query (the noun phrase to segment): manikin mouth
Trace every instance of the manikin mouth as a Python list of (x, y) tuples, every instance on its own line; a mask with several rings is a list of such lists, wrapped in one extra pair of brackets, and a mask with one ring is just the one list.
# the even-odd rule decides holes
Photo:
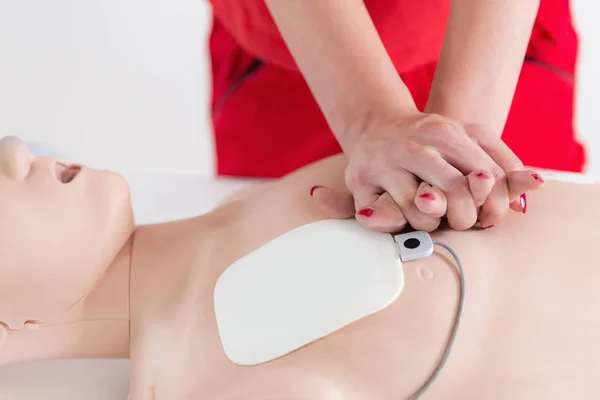
[(77, 165), (68, 165), (64, 163), (60, 162), (55, 162), (55, 171), (56, 177), (58, 181), (65, 184), (71, 182), (77, 175), (81, 171), (81, 167)]

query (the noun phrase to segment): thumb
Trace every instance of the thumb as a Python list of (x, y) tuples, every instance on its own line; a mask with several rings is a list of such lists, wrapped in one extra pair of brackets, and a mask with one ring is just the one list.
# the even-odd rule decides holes
[(311, 189), (310, 194), (314, 199), (314, 200), (321, 209), (329, 218), (336, 219), (342, 219), (353, 218), (355, 214), (355, 209), (353, 197), (350, 193), (323, 186), (315, 186)]

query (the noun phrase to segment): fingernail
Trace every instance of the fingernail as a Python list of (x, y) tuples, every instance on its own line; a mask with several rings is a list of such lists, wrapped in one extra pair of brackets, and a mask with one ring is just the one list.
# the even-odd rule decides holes
[(526, 194), (522, 194), (519, 199), (519, 205), (521, 209), (523, 214), (525, 214), (527, 209), (527, 199)]
[(537, 181), (541, 183), (544, 183), (544, 180), (543, 179), (539, 174), (535, 173), (531, 173), (531, 176)]
[(482, 179), (489, 179), (489, 174), (488, 174), (485, 172), (480, 172), (476, 174), (476, 177)]
[(483, 229), (489, 229), (495, 227), (495, 224), (491, 225), (487, 226), (481, 228)]
[(419, 197), (424, 199), (431, 200), (435, 200), (436, 198), (434, 194), (430, 193), (424, 193), (419, 196)]
[(320, 188), (324, 187), (320, 185), (317, 185), (313, 186), (310, 190), (310, 196), (313, 196), (315, 190), (319, 188)]
[(358, 211), (358, 214), (365, 217), (370, 217), (373, 215), (374, 211), (373, 209), (369, 208), (365, 208)]

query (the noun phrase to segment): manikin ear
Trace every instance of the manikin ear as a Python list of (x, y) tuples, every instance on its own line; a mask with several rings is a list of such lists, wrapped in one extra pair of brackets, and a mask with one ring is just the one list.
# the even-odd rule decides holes
[(356, 212), (353, 198), (350, 193), (321, 186), (316, 186), (312, 188), (311, 193), (310, 193), (316, 203), (327, 216), (332, 219), (343, 219), (354, 218)]

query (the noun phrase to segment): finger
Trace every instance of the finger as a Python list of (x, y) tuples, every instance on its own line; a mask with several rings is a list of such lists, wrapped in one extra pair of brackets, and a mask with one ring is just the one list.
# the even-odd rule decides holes
[(502, 139), (500, 135), (485, 126), (473, 124), (468, 124), (466, 131), (468, 136), (491, 157), (494, 162), (506, 173), (516, 170), (523, 169), (523, 164), (521, 161)]
[(469, 184), (466, 177), (458, 170), (451, 165), (438, 154), (422, 153), (420, 157), (410, 157), (413, 164), (409, 171), (418, 176), (431, 185), (437, 187), (443, 191), (447, 201), (447, 210), (446, 217), (451, 228), (458, 230), (463, 230), (471, 228), (477, 221), (477, 209), (469, 188)]
[(354, 199), (350, 193), (322, 186), (315, 186), (310, 189), (310, 194), (319, 207), (329, 218), (336, 219), (342, 219), (353, 218), (355, 213)]
[(450, 226), (454, 229), (459, 230), (463, 230), (471, 228), (477, 222), (477, 208), (470, 191), (467, 179), (461, 172), (452, 166), (438, 154), (424, 152), (418, 157), (409, 157), (413, 164), (409, 171), (416, 175), (433, 186), (437, 187), (443, 191), (447, 200), (447, 219)]
[(479, 216), (480, 226), (483, 228), (488, 228), (497, 224), (508, 213), (509, 205), (509, 197), (507, 181), (505, 177), (501, 179), (497, 179), (487, 199), (481, 208), (481, 211)]
[(523, 212), (525, 208), (521, 202), (511, 204), (511, 199), (514, 203), (515, 198), (508, 192), (508, 185), (507, 174), (516, 171), (524, 169), (521, 161), (507, 145), (503, 141), (499, 135), (484, 126), (478, 125), (469, 125), (467, 130), (469, 137), (485, 151), (498, 165), (502, 171), (501, 173), (491, 171), (496, 179), (495, 185), (482, 208), (480, 215), (480, 223), (483, 228), (495, 225), (507, 214), (509, 205), (513, 210), (515, 206)]
[(544, 184), (543, 178), (537, 173), (531, 170), (518, 170), (507, 173), (509, 193), (510, 208), (518, 212), (523, 212), (524, 207), (523, 206), (521, 196), (529, 191), (540, 189)]
[(357, 212), (357, 219), (364, 226), (368, 228), (383, 232), (394, 233), (403, 230), (407, 224), (407, 220), (397, 204), (389, 193), (385, 192), (368, 208), (361, 214)]
[(477, 221), (477, 217), (478, 211), (470, 191), (467, 179), (468, 178), (464, 177), (447, 191), (445, 193), (448, 203), (446, 216), (447, 216), (448, 223), (454, 230), (465, 230), (471, 228)]
[(428, 184), (425, 182), (421, 182), (414, 200), (416, 207), (423, 213), (432, 217), (442, 218), (446, 214), (447, 208), (447, 202), (445, 196), (441, 190)]
[(429, 121), (424, 133), (430, 145), (437, 149), (444, 160), (459, 170), (463, 175), (467, 175), (478, 169), (495, 172), (500, 169), (499, 165), (494, 161), (490, 155), (475, 142), (470, 137), (467, 132), (468, 125), (464, 126), (458, 122), (448, 119), (442, 118)]
[(485, 202), (494, 187), (495, 181), (494, 177), (489, 172), (482, 170), (476, 170), (471, 173), (467, 176), (470, 191), (474, 201), (476, 207), (481, 207)]
[[(488, 227), (496, 224), (508, 213), (509, 203), (508, 183), (505, 173), (522, 169), (522, 163), (497, 134), (483, 126), (477, 125), (465, 125), (465, 132), (474, 146), (488, 155), (492, 162), (482, 157), (479, 151), (475, 153), (475, 157), (470, 154), (472, 146), (463, 140), (459, 133), (449, 139), (445, 138), (449, 145), (441, 146), (442, 156), (465, 172), (465, 168), (482, 169), (489, 171), (494, 178), (493, 187), (490, 183), (478, 182), (475, 175), (469, 179), (469, 186), (475, 205), (482, 205), (481, 212), (479, 216), (481, 227)], [(486, 190), (489, 194), (484, 197)], [(451, 209), (449, 202), (449, 215)]]
[[(403, 169), (410, 173), (419, 179), (446, 192), (452, 187), (464, 178), (464, 174), (459, 170), (445, 160), (438, 151), (432, 148), (427, 148), (421, 147), (417, 150), (412, 152), (407, 152), (399, 162), (398, 167)], [(377, 182), (380, 186), (384, 187), (381, 180), (384, 174), (378, 176)]]
[[(446, 143), (439, 143), (440, 154), (448, 162), (459, 169), (462, 173), (467, 174), (468, 187), (476, 209), (481, 207), (480, 222), (485, 225), (495, 225), (507, 213), (509, 205), (507, 201), (508, 191), (507, 186), (506, 173), (503, 167), (517, 168), (521, 164), (517, 157), (509, 158), (515, 155), (494, 132), (481, 126), (466, 125), (465, 136), (460, 131), (460, 125), (456, 124), (455, 134), (440, 135), (438, 141), (444, 139)], [(468, 225), (466, 221), (472, 221), (473, 213), (469, 214), (469, 220), (463, 214), (468, 211), (463, 209), (458, 214), (461, 219), (455, 218), (453, 208), (461, 205), (449, 203), (448, 218), (450, 225), (466, 223), (454, 229), (463, 228)], [(497, 156), (503, 165), (499, 164), (493, 156)], [(465, 189), (459, 184), (458, 188), (461, 192)], [(481, 144), (488, 144), (485, 149)]]
[(434, 230), (440, 225), (440, 217), (432, 217), (420, 211), (417, 207), (414, 201), (416, 195), (418, 191), (418, 186), (415, 177), (403, 171), (398, 171), (394, 173), (387, 174), (382, 177), (382, 186), (387, 189), (389, 194), (395, 203), (399, 208), (411, 227), (417, 230), (430, 231)]
[(422, 231), (431, 232), (438, 228), (441, 222), (441, 217), (433, 217), (420, 211), (414, 202), (403, 206), (401, 210), (411, 227), (416, 230)]
[(383, 191), (371, 185), (362, 185), (350, 191), (354, 200), (355, 209), (357, 213), (361, 215), (369, 213), (369, 208), (379, 197)]

